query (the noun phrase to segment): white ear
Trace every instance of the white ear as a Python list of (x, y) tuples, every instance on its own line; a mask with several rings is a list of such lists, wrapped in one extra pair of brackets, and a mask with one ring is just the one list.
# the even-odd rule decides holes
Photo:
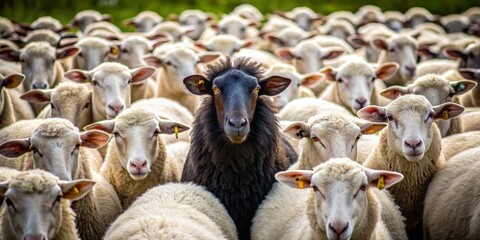
[(313, 171), (309, 170), (291, 170), (287, 171), (284, 171), (276, 173), (275, 177), (277, 181), (278, 181), (283, 184), (292, 188), (302, 189), (306, 188), (310, 188), (311, 180), (311, 179), (313, 175)]
[(299, 122), (295, 122), (287, 126), (283, 131), (283, 133), (284, 133), (288, 136), (295, 139), (301, 139), (304, 137), (308, 137), (310, 136), (310, 132), (308, 124), (298, 121)]

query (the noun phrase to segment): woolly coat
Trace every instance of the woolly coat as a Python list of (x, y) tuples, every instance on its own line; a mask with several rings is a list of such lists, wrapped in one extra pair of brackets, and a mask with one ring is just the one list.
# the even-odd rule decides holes
[(250, 235), (250, 229), (251, 221), (258, 207), (267, 194), (275, 180), (274, 176), (276, 172), (287, 169), (290, 164), (297, 160), (297, 155), (288, 143), (282, 138), (278, 128), (278, 122), (269, 103), (262, 97), (258, 99), (249, 135), (243, 144), (231, 144), (227, 137), (219, 125), (213, 98), (209, 97), (204, 100), (202, 105), (197, 112), (192, 131), (192, 141), (182, 174), (182, 182), (190, 181), (204, 186), (218, 198), (225, 206), (236, 225), (240, 239), (248, 239)]
[(441, 151), (442, 146), (440, 133), (438, 127), (432, 123), (432, 141), (430, 147), (425, 153), (422, 159), (416, 162), (410, 162), (403, 156), (391, 150), (388, 144), (387, 135), (390, 134), (387, 127), (380, 132), (380, 142), (374, 151), (363, 165), (368, 168), (382, 170), (386, 170), (399, 172), (404, 175), (404, 179), (399, 183), (389, 188), (389, 189), (406, 220), (406, 227), (407, 231), (412, 230), (421, 223), (423, 210), (423, 204), (429, 183), (434, 175), (445, 162), (444, 157)]
[(473, 132), (468, 132), (457, 134), (443, 138), (442, 141), (442, 152), (444, 156), (446, 161), (449, 161), (452, 157), (469, 149), (474, 148), (480, 146), (480, 131), (471, 131)]
[(122, 166), (118, 157), (117, 147), (115, 141), (111, 141), (108, 146), (104, 164), (99, 173), (112, 185), (120, 200), (123, 209), (127, 209), (138, 197), (152, 187), (170, 182), (178, 182), (180, 179), (182, 168), (181, 164), (178, 163), (167, 158), (165, 144), (159, 134), (157, 138), (157, 155), (155, 161), (151, 166), (151, 170), (143, 180), (134, 180)]
[(149, 190), (135, 201), (130, 208), (115, 221), (105, 236), (105, 240), (130, 239), (210, 239), (214, 240), (221, 239), (228, 240), (233, 240), (237, 239), (236, 229), (234, 224), (223, 205), (209, 192), (204, 188), (199, 186), (188, 184), (169, 183), (164, 185), (158, 186)]

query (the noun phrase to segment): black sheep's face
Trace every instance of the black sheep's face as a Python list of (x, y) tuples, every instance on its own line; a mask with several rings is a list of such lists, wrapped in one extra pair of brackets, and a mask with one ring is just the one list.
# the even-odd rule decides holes
[(278, 94), (288, 87), (291, 81), (290, 79), (278, 76), (272, 76), (260, 81), (253, 76), (247, 74), (241, 70), (233, 69), (217, 77), (211, 81), (200, 75), (193, 75), (184, 79), (184, 83), (191, 92), (197, 95), (209, 94), (213, 97), (217, 114), (217, 119), (220, 126), (232, 144), (241, 144), (246, 140), (250, 131), (250, 125), (253, 120), (258, 98), (261, 95), (273, 96)]

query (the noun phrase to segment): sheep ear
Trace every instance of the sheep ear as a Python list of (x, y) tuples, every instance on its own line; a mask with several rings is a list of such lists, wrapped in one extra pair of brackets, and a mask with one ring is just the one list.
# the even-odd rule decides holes
[(9, 62), (19, 62), (20, 60), (20, 52), (14, 49), (8, 47), (6, 48), (0, 49), (0, 59), (2, 59)]
[(336, 58), (344, 53), (344, 51), (343, 49), (335, 48), (327, 48), (329, 49), (325, 49), (324, 52), (325, 54), (321, 57), (323, 60), (328, 59), (332, 59)]
[(207, 43), (206, 45), (205, 41), (199, 40), (200, 41), (195, 41), (194, 44), (195, 46), (201, 49), (207, 50), (208, 48)]
[(0, 155), (2, 155), (9, 158), (15, 158), (20, 156), (26, 153), (31, 151), (30, 146), (30, 139), (28, 138), (24, 138), (22, 139), (16, 139), (5, 142), (1, 144), (0, 145)]
[(386, 98), (393, 100), (400, 96), (405, 95), (410, 93), (409, 89), (408, 87), (398, 86), (393, 86), (389, 87), (380, 92), (380, 95)]
[(480, 80), (480, 73), (476, 73), (478, 72), (474, 69), (472, 68), (462, 68), (457, 70), (459, 71), (459, 72), (465, 79), (477, 81), (478, 80)]
[(130, 72), (132, 76), (132, 83), (133, 85), (142, 83), (144, 80), (151, 76), (155, 73), (156, 69), (152, 67), (137, 67), (139, 68), (131, 69)]
[(39, 89), (35, 89), (27, 92), (20, 96), (20, 98), (29, 102), (34, 103), (43, 103), (50, 102), (51, 98), (51, 94), (52, 94), (54, 90), (52, 89), (41, 90)]
[(365, 41), (361, 35), (355, 34), (354, 35), (350, 35), (347, 39), (348, 42), (353, 46), (358, 48), (361, 47), (367, 46), (369, 45), (368, 42)]
[(171, 134), (180, 133), (186, 131), (190, 129), (190, 127), (182, 123), (174, 121), (170, 121), (160, 120), (159, 122), (159, 126), (162, 134)]
[(107, 133), (103, 131), (97, 130), (87, 130), (89, 131), (82, 132), (80, 136), (81, 141), (81, 145), (79, 146), (90, 148), (99, 148), (103, 146), (109, 142), (110, 138), (110, 134)]
[(79, 180), (67, 181), (59, 180), (58, 183), (61, 189), (63, 194), (62, 198), (68, 199), (72, 201), (78, 200), (79, 199), (85, 196), (92, 188), (95, 184), (96, 182), (92, 180), (86, 179), (77, 179)]
[(90, 124), (84, 127), (84, 130), (95, 130), (93, 129), (100, 130), (106, 132), (110, 134), (113, 132), (115, 124), (115, 121), (113, 120), (104, 120), (94, 123)]
[(145, 62), (150, 66), (155, 67), (157, 68), (162, 66), (162, 62), (164, 62), (159, 57), (151, 55), (151, 56), (144, 57)]
[(299, 140), (305, 137), (310, 137), (310, 130), (308, 124), (298, 121), (291, 124), (284, 128), (282, 132), (286, 134), (288, 136), (295, 139), (299, 139)]
[(433, 111), (435, 112), (434, 119), (441, 119), (446, 120), (457, 117), (458, 116), (462, 113), (464, 112), (465, 108), (462, 106), (458, 104), (452, 103), (443, 103), (445, 104), (438, 105), (433, 107)]
[(122, 21), (122, 23), (123, 25), (128, 26), (135, 26), (134, 20), (133, 18), (129, 18)]
[(293, 51), (294, 51), (293, 48), (283, 47), (285, 48), (279, 48), (279, 49), (275, 51), (275, 54), (285, 60), (291, 61), (292, 60), (296, 58), (296, 56)]
[(246, 39), (248, 40), (244, 40), (241, 47), (243, 48), (247, 48), (251, 46), (255, 43), (255, 40), (253, 39)]
[(310, 74), (305, 74), (302, 80), (301, 84), (304, 86), (309, 88), (313, 88), (317, 86), (323, 79), (323, 75), (318, 73), (308, 73)]
[(374, 134), (380, 131), (388, 125), (385, 123), (378, 123), (366, 122), (368, 123), (362, 122), (356, 122), (356, 125), (360, 127), (362, 135), (363, 134), (368, 135), (370, 134)]
[(102, 21), (106, 21), (111, 22), (112, 18), (111, 15), (107, 14), (102, 14)]
[(193, 26), (183, 26), (181, 29), (181, 30), (183, 34), (184, 35), (195, 31), (195, 27)]
[(382, 79), (388, 79), (392, 77), (396, 74), (399, 68), (399, 64), (394, 62), (385, 62), (387, 63), (383, 63), (377, 68), (376, 73), (377, 78)]
[(397, 183), (401, 181), (404, 177), (401, 173), (396, 172), (392, 171), (379, 170), (375, 170), (367, 168), (364, 168), (364, 171), (367, 176), (367, 180), (369, 184), (369, 186), (374, 187), (375, 187), (381, 190), (385, 188), (388, 188)]
[(306, 188), (310, 188), (311, 180), (311, 179), (313, 175), (313, 171), (309, 170), (290, 170), (288, 171), (284, 171), (276, 173), (275, 176), (276, 180), (281, 183), (292, 188), (302, 189)]
[(362, 119), (367, 120), (373, 122), (387, 122), (387, 119), (385, 113), (386, 109), (383, 107), (372, 105), (368, 106), (361, 109), (357, 112), (357, 116), (361, 118)]
[(388, 45), (385, 39), (383, 38), (375, 38), (377, 39), (373, 39), (371, 43), (372, 47), (377, 49), (380, 50), (384, 50), (388, 49)]
[(163, 38), (158, 38), (152, 41), (152, 48), (154, 49), (163, 44), (171, 41), (171, 39), (167, 37), (161, 37)]
[(89, 82), (91, 77), (89, 72), (87, 71), (76, 69), (68, 71), (64, 75), (64, 77), (68, 79), (76, 82), (81, 83)]
[(450, 82), (450, 86), (454, 89), (456, 95), (459, 95), (467, 92), (473, 88), (477, 86), (477, 83), (473, 81), (467, 80), (459, 80), (461, 81)]
[(467, 56), (463, 51), (459, 49), (448, 48), (443, 50), (444, 55), (450, 58), (455, 59), (461, 59), (465, 60), (467, 57)]
[(0, 88), (4, 87), (7, 88), (11, 89), (16, 87), (21, 84), (25, 77), (23, 74), (11, 74), (6, 77), (1, 81), (0, 82)]
[(201, 53), (199, 54), (200, 60), (201, 63), (205, 63), (216, 60), (218, 58), (221, 56), (219, 53), (211, 53), (207, 52), (205, 53)]
[(261, 88), (259, 94), (260, 95), (274, 96), (279, 94), (283, 91), (290, 85), (291, 81), (291, 79), (285, 77), (277, 76), (271, 76), (266, 78), (259, 81), (259, 84)]
[(80, 52), (80, 48), (76, 47), (67, 47), (56, 51), (56, 59), (64, 59), (69, 57), (73, 57), (74, 56)]
[(268, 39), (267, 40), (271, 42), (279, 45), (282, 46), (284, 45), (283, 40), (279, 38), (271, 33), (268, 33), (264, 36)]
[(206, 94), (213, 95), (212, 84), (212, 83), (203, 76), (201, 75), (193, 75), (186, 77), (183, 81), (184, 84), (190, 92), (196, 95), (204, 95)]
[(329, 66), (322, 68), (320, 71), (321, 74), (323, 74), (325, 80), (332, 82), (336, 82), (336, 78), (337, 70), (330, 66)]

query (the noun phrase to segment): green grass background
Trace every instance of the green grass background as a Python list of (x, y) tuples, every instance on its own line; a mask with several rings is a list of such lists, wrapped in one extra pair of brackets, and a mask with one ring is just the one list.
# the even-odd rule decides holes
[[(460, 13), (473, 6), (480, 6), (480, 0), (388, 0), (352, 0), (348, 1), (342, 0), (307, 0), (299, 1), (289, 0), (249, 1), (227, 0), (177, 0), (173, 1), (155, 0), (143, 1), (145, 0), (0, 0), (0, 16), (9, 18), (23, 22), (30, 22), (41, 16), (49, 15), (58, 19), (63, 23), (69, 22), (77, 12), (86, 9), (94, 9), (103, 13), (107, 13), (113, 16), (113, 22), (119, 27), (122, 20), (131, 17), (144, 10), (152, 10), (157, 12), (162, 16), (167, 16), (171, 13), (179, 14), (184, 10), (193, 8), (211, 12), (218, 14), (230, 12), (236, 5), (243, 3), (251, 3), (264, 13), (270, 13), (276, 10), (287, 11), (297, 6), (307, 6), (311, 8), (315, 11), (324, 14), (328, 14), (334, 11), (342, 10), (355, 11), (360, 7), (367, 4), (371, 4), (379, 6), (383, 11), (390, 10), (405, 11), (414, 6), (419, 6), (427, 8), (433, 13), (443, 15), (454, 13)], [(128, 28), (122, 27), (125, 30), (134, 30)]]

